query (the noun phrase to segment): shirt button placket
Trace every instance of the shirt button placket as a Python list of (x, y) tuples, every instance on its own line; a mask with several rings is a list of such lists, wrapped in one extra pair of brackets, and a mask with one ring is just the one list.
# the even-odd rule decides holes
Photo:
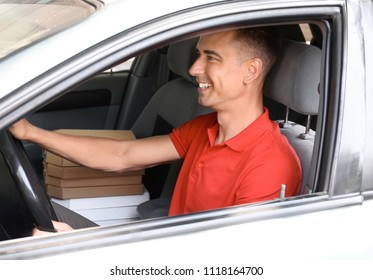
[(200, 174), (201, 170), (200, 170), (203, 166), (203, 162), (201, 161), (197, 163), (195, 169), (194, 168), (194, 172), (191, 173), (191, 178), (193, 178), (194, 180), (198, 180), (197, 179)]

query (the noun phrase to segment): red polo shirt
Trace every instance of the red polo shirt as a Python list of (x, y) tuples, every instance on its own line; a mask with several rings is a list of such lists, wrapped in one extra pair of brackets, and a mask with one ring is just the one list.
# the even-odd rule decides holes
[(175, 188), (170, 208), (169, 215), (177, 215), (223, 207), (278, 198), (282, 184), (286, 184), (286, 196), (298, 195), (300, 189), (302, 176), (300, 162), (296, 154), (285, 137), (281, 135), (278, 124), (269, 119), (268, 112), (266, 108), (264, 114), (239, 134), (219, 145), (214, 145), (218, 130), (218, 126), (216, 113), (200, 116), (172, 131), (170, 137), (179, 154), (184, 160)]

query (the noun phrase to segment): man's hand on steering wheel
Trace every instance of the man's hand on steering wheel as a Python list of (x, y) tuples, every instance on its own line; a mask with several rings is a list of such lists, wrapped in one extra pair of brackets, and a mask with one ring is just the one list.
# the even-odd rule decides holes
[[(56, 231), (57, 232), (64, 232), (73, 230), (73, 228), (67, 224), (62, 222), (52, 221), (54, 228)], [(32, 235), (35, 236), (45, 235), (49, 234), (53, 234), (52, 232), (42, 231), (35, 227), (32, 232)]]
[(21, 120), (9, 127), (9, 130), (14, 137), (20, 140), (25, 140), (30, 127), (30, 123), (25, 119), (21, 119)]

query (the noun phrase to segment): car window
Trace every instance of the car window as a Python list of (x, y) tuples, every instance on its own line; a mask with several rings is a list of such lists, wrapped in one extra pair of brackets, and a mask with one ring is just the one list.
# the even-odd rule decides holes
[(99, 7), (95, 0), (91, 1), (58, 0), (52, 1), (40, 1), (34, 0), (30, 1), (14, 0), (6, 1), (0, 1), (0, 58), (4, 57), (11, 53), (40, 39), (51, 35), (80, 21), (94, 13)]
[(104, 71), (106, 73), (112, 73), (126, 71), (130, 70), (133, 62), (135, 58), (130, 58), (132, 59), (129, 59), (124, 62), (112, 67), (111, 68)]

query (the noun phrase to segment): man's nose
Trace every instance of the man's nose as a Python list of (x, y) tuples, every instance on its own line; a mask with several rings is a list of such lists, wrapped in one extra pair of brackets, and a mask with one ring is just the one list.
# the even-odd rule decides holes
[(189, 69), (189, 74), (193, 76), (198, 76), (203, 74), (204, 72), (204, 64), (202, 59), (200, 58), (202, 57), (198, 57)]

